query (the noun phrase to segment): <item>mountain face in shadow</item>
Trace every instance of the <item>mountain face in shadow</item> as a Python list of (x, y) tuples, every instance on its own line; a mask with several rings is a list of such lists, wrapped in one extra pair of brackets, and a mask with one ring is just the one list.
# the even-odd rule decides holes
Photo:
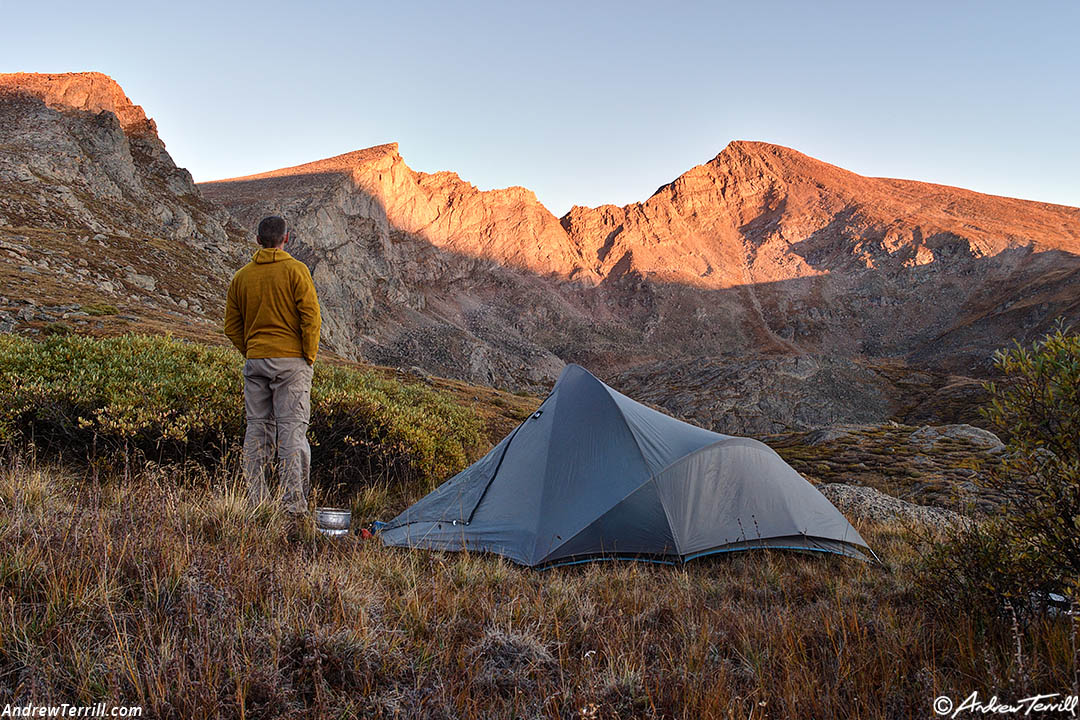
[(678, 361), (762, 353), (781, 356), (824, 355), (847, 362), (890, 357), (943, 372), (985, 372), (991, 352), (1016, 337), (1028, 339), (1045, 330), (1057, 315), (1078, 319), (1080, 210), (910, 181), (863, 177), (779, 146), (734, 141), (713, 159), (661, 187), (646, 201), (626, 206), (576, 207), (558, 220), (522, 187), (482, 192), (452, 173), (425, 174), (409, 169), (393, 143), (301, 166), (200, 186), (206, 196), (224, 205), (247, 228), (272, 211), (289, 216), (298, 235), (293, 250), (311, 264), (331, 319), (327, 340), (335, 350), (386, 363), (419, 365), (433, 372), (501, 385), (524, 386), (548, 383), (565, 361), (581, 362), (608, 376), (649, 365), (658, 372)]

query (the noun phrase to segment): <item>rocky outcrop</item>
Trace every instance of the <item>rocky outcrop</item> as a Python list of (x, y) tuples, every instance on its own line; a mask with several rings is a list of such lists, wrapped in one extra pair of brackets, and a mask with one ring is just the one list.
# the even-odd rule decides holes
[(885, 524), (912, 524), (939, 531), (953, 530), (970, 522), (966, 517), (954, 511), (938, 507), (911, 503), (891, 496), (870, 487), (837, 483), (828, 483), (817, 488), (835, 507), (849, 519), (860, 519)]
[(965, 424), (953, 424), (941, 426), (922, 426), (909, 436), (909, 441), (917, 444), (927, 450), (932, 450), (941, 445), (953, 444), (957, 441), (969, 443), (989, 453), (996, 454), (1005, 452), (1005, 444), (993, 433), (984, 429)]
[(132, 135), (144, 135), (158, 141), (156, 124), (146, 116), (142, 107), (131, 102), (119, 85), (109, 76), (95, 72), (54, 74), (48, 73), (0, 73), (0, 88), (20, 91), (39, 98), (49, 107), (62, 112), (72, 110), (96, 114), (108, 112), (115, 116), (125, 133)]
[(104, 304), (116, 309), (92, 323), (103, 326), (126, 314), (134, 319), (152, 319), (155, 326), (187, 332), (192, 324), (204, 325), (208, 333), (219, 325), (224, 290), (231, 272), (244, 260), (243, 235), (227, 212), (203, 199), (187, 170), (176, 167), (142, 108), (132, 103), (115, 82), (101, 73), (50, 74), (0, 74), (0, 269), (6, 302), (20, 308), (7, 323), (16, 328), (63, 320), (30, 308)]
[(862, 425), (848, 425), (803, 432), (792, 432), (763, 436), (763, 440), (801, 474), (812, 482), (828, 487), (830, 483), (871, 487), (889, 496), (918, 505), (930, 505), (963, 514), (990, 512), (998, 507), (1002, 498), (981, 482), (981, 475), (1002, 470), (1004, 448), (992, 433), (965, 425), (914, 427), (893, 422)]
[(142, 108), (131, 103), (116, 83), (101, 73), (51, 74), (0, 74), (0, 173), (0, 225), (55, 229), (76, 229), (98, 233), (153, 236), (190, 243), (214, 253), (229, 245), (228, 228), (231, 224), (229, 215), (203, 200), (188, 171), (176, 167)]

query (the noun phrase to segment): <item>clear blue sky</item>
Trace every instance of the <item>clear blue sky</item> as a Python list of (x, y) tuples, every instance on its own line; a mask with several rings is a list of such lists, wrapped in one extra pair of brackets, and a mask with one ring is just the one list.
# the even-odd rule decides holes
[(647, 198), (658, 186), (714, 156), (733, 138), (779, 143), (863, 174), (911, 178), (1080, 206), (1080, 2), (1056, 2), (834, 2), (557, 2), (258, 2), (65, 2), (0, 0), (5, 32), (0, 51), (0, 71), (101, 71), (113, 76), (152, 117), (175, 160), (203, 181), (292, 165), (395, 140), (407, 162), (418, 171), (453, 170), (483, 189), (524, 184), (558, 215), (574, 204), (626, 203)]

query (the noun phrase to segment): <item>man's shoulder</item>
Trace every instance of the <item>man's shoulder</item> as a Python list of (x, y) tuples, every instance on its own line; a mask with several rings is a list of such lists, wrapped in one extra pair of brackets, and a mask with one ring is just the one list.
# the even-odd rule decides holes
[(306, 277), (310, 277), (310, 271), (307, 265), (294, 257), (290, 256), (286, 263), (289, 270), (293, 272), (298, 273), (302, 276)]
[(251, 269), (255, 265), (254, 261), (249, 261), (235, 272), (233, 275), (233, 283), (240, 279), (245, 275), (249, 273)]

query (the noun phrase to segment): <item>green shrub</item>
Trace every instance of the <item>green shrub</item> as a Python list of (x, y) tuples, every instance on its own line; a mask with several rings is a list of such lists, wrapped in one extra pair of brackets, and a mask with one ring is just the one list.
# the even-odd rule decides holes
[(1080, 576), (1080, 338), (1059, 325), (1051, 334), (1027, 347), (1018, 345), (995, 354), (994, 361), (1006, 381), (985, 384), (992, 400), (982, 414), (1009, 441), (1002, 463), (987, 467), (977, 482), (1003, 500), (998, 514), (957, 529), (945, 542), (934, 545), (925, 556), (919, 579), (933, 600), (944, 608), (996, 615), (1033, 615), (1045, 611), (1048, 592), (1060, 592), (1076, 597)]
[(1045, 610), (1047, 592), (1060, 589), (1058, 584), (1048, 579), (1044, 562), (1036, 555), (1022, 550), (1012, 543), (1002, 518), (994, 517), (955, 528), (945, 542), (932, 543), (921, 557), (917, 567), (916, 577), (929, 604), (948, 616), (961, 607), (971, 618), (983, 621), (1010, 617), (1014, 612), (1019, 619), (1026, 619)]
[(73, 330), (70, 326), (62, 322), (50, 322), (42, 327), (42, 333), (46, 336), (59, 336), (72, 334)]
[(119, 309), (114, 304), (100, 303), (94, 303), (81, 306), (81, 310), (92, 316), (103, 316), (116, 315), (119, 313)]
[[(51, 337), (39, 342), (12, 335), (0, 335), (0, 445), (31, 440), (48, 449), (100, 458), (121, 450), (158, 461), (185, 460), (214, 463), (242, 442), (244, 419), (242, 392), (242, 359), (233, 351), (162, 337), (130, 335), (101, 339), (72, 335)], [(316, 481), (351, 484), (388, 479), (418, 480), (431, 485), (461, 468), (481, 442), (481, 422), (474, 413), (424, 385), (405, 385), (369, 372), (318, 363), (313, 382), (311, 427), (313, 477)]]
[(461, 469), (468, 463), (470, 451), (477, 449), (482, 441), (482, 424), (477, 415), (423, 384), (406, 384), (347, 368), (317, 364), (312, 393), (312, 416), (311, 425), (313, 465), (318, 462), (327, 478), (343, 483), (353, 476), (394, 478), (404, 473), (417, 475), (431, 486)]
[(1008, 437), (1008, 453), (1001, 467), (985, 474), (982, 483), (1004, 497), (1005, 530), (1015, 545), (1046, 559), (1052, 572), (1063, 579), (1080, 577), (1080, 336), (1059, 325), (1054, 331), (1028, 348), (1019, 345), (995, 354), (995, 364), (1008, 380), (1007, 384), (987, 386), (993, 400), (983, 413), (994, 428)]

